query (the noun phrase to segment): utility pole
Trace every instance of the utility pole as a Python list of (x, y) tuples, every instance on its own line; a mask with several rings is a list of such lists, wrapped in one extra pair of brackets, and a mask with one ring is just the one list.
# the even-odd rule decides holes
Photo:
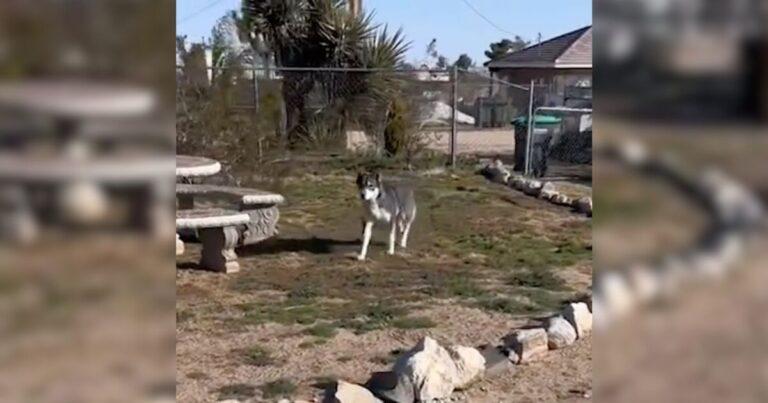
[(349, 5), (349, 9), (352, 15), (357, 16), (361, 13), (362, 7), (362, 0), (350, 0), (348, 1)]

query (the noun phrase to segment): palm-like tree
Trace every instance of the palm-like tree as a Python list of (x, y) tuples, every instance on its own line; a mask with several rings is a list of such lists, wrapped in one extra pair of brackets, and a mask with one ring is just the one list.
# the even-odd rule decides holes
[[(393, 68), (401, 62), (408, 47), (400, 30), (391, 36), (385, 28), (381, 29), (372, 22), (372, 13), (355, 15), (350, 13), (345, 0), (242, 0), (242, 28), (250, 33), (249, 37), (254, 48), (266, 48), (271, 52), (278, 67), (346, 67), (384, 69)], [(373, 99), (385, 99), (396, 87), (383, 78), (360, 74), (305, 72), (292, 71), (283, 70), (283, 96), (289, 143), (295, 139), (306, 123), (305, 106), (307, 95), (317, 84), (321, 85), (329, 105), (335, 105), (339, 101), (357, 99), (364, 94)]]

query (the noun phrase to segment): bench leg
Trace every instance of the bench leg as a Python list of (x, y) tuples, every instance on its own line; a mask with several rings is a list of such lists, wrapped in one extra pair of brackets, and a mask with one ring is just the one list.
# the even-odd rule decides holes
[(202, 244), (202, 254), (200, 262), (201, 268), (220, 272), (229, 273), (238, 272), (240, 269), (234, 249), (237, 244), (238, 238), (238, 233), (236, 228), (231, 226), (220, 228), (205, 228), (199, 229), (199, 237)]

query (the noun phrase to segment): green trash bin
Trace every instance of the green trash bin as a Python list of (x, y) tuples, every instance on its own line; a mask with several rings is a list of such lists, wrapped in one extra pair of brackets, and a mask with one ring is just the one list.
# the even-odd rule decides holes
[[(560, 126), (562, 119), (556, 116), (542, 115), (536, 115), (534, 118), (534, 126), (532, 132), (531, 166), (534, 176), (541, 177), (546, 173), (549, 148), (555, 129)], [(514, 171), (524, 171), (527, 142), (528, 116), (524, 115), (517, 118), (511, 121), (515, 128), (515, 132)]]

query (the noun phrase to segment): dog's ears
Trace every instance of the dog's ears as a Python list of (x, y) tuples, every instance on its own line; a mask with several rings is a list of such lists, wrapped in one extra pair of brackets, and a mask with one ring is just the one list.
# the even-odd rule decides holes
[(362, 186), (363, 180), (363, 175), (365, 175), (361, 172), (358, 172), (357, 176), (356, 181), (357, 186)]
[(376, 172), (375, 175), (375, 179), (377, 183), (381, 183), (382, 179), (382, 176), (380, 172)]

